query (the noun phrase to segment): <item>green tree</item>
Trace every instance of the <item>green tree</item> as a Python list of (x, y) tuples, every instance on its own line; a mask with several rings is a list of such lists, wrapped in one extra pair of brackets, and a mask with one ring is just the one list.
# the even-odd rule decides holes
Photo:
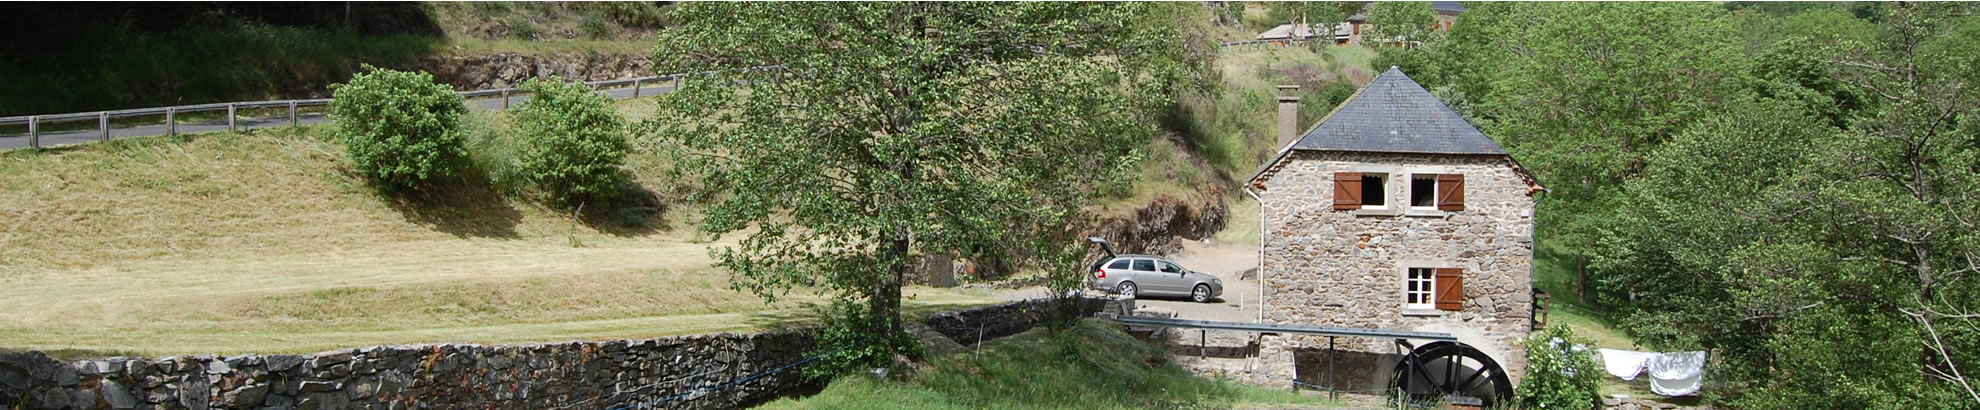
[(1584, 409), (1596, 406), (1598, 398), (1598, 379), (1603, 373), (1602, 367), (1596, 363), (1591, 342), (1575, 335), (1571, 329), (1557, 324), (1529, 336), (1521, 341), (1527, 352), (1527, 376), (1518, 387), (1517, 391), (1520, 401), (1530, 408)]
[(1276, 2), (1270, 3), (1272, 21), (1283, 21), (1293, 24), (1307, 24), (1313, 37), (1319, 39), (1314, 45), (1322, 47), (1332, 44), (1335, 25), (1344, 21), (1347, 15), (1343, 11), (1342, 2)]
[(431, 75), (424, 72), (408, 72), (377, 68), (365, 65), (366, 72), (354, 75), (349, 82), (330, 86), (333, 92), (329, 115), (346, 147), (348, 157), (356, 168), (382, 189), (393, 191), (413, 190), (433, 179), (455, 175), (466, 160), (461, 119), (466, 110), (463, 100), (447, 85), (435, 83)]
[(1742, 97), (1745, 64), (1723, 10), (1711, 4), (1667, 3), (1494, 3), (1479, 5), (1440, 47), (1451, 54), (1433, 57), (1440, 67), (1439, 76), (1467, 96), (1479, 101), (1481, 125), (1554, 191), (1539, 222), (1543, 237), (1574, 252), (1591, 248), (1602, 227), (1613, 225), (1622, 182), (1642, 172), (1653, 149), (1691, 123)]
[(1367, 24), (1371, 26), (1372, 35), (1365, 37), (1373, 44), (1404, 43), (1415, 41), (1427, 41), (1437, 30), (1438, 21), (1436, 13), (1430, 2), (1376, 2), (1370, 7)]
[[(667, 72), (711, 72), (688, 78), (681, 90), (664, 98), (666, 118), (654, 123), (657, 133), (683, 150), (680, 164), (707, 187), (720, 189), (719, 199), (708, 207), (700, 229), (717, 234), (741, 232), (748, 236), (736, 245), (712, 251), (720, 266), (734, 272), (734, 285), (771, 299), (800, 287), (830, 294), (846, 304), (864, 306), (863, 332), (884, 344), (900, 333), (900, 288), (917, 254), (956, 254), (1001, 258), (1048, 272), (1055, 290), (1078, 285), (1085, 249), (1077, 234), (1088, 199), (1103, 191), (1124, 189), (1137, 147), (1153, 135), (1154, 115), (1169, 104), (1174, 88), (1193, 83), (1202, 55), (1179, 43), (1168, 7), (1202, 8), (1195, 4), (990, 3), (687, 3), (671, 15), (682, 25), (661, 35), (655, 65)], [(778, 69), (748, 69), (778, 63)]]
[(1980, 49), (1980, 21), (1973, 6), (1929, 3), (1894, 5), (1872, 36), (1838, 35), (1830, 50), (1807, 41), (1800, 29), (1788, 33), (1754, 65), (1755, 98), (1735, 100), (1656, 148), (1641, 176), (1628, 182), (1621, 212), (1606, 228), (1596, 264), (1623, 320), (1639, 340), (1658, 345), (1715, 350), (1721, 359), (1713, 374), (1725, 381), (1725, 398), (1738, 407), (1771, 408), (1828, 407), (1840, 403), (1867, 408), (1980, 408), (1970, 373), (1979, 360), (1980, 330), (1975, 324), (1980, 285), (1968, 278), (1980, 272), (1980, 239), (1973, 233), (1980, 209), (1973, 200), (1980, 188), (1980, 130), (1969, 124), (1980, 112), (1975, 100), (1980, 70), (1971, 62)]
[(519, 87), (531, 95), (512, 115), (521, 133), (522, 147), (517, 159), (520, 176), (549, 196), (550, 201), (563, 205), (580, 204), (589, 200), (604, 199), (617, 193), (626, 178), (621, 168), (628, 149), (626, 121), (615, 111), (609, 98), (599, 94), (583, 83), (567, 82), (555, 77), (528, 80)]

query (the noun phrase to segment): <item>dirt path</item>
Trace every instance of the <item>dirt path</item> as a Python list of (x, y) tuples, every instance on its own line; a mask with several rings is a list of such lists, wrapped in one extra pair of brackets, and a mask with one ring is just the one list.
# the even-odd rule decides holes
[[(1196, 303), (1182, 299), (1160, 299), (1148, 298), (1138, 301), (1141, 307), (1155, 307), (1177, 311), (1181, 318), (1189, 319), (1250, 322), (1257, 319), (1258, 286), (1256, 280), (1240, 279), (1240, 273), (1258, 266), (1258, 248), (1253, 244), (1209, 243), (1194, 241), (1183, 241), (1183, 251), (1167, 256), (1186, 268), (1210, 274), (1223, 280), (1225, 284), (1224, 295), (1212, 303)], [(1051, 296), (1042, 285), (999, 292), (996, 297), (1005, 300), (1023, 300)]]

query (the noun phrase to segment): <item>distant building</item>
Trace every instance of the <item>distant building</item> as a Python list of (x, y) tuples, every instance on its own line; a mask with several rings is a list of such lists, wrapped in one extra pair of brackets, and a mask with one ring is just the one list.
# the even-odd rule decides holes
[[(1366, 28), (1369, 9), (1375, 3), (1371, 3), (1363, 7), (1362, 11), (1348, 17), (1346, 22), (1342, 24), (1347, 28), (1343, 30), (1337, 30), (1337, 34), (1336, 45), (1362, 45), (1362, 33)], [(1467, 8), (1457, 1), (1432, 1), (1432, 7), (1436, 14), (1438, 29), (1443, 30), (1448, 30), (1453, 27), (1459, 15), (1463, 13)]]

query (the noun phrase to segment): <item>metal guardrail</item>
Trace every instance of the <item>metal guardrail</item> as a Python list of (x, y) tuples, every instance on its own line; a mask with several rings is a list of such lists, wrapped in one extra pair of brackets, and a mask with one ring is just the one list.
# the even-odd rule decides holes
[[(331, 99), (319, 98), (215, 103), (87, 112), (0, 117), (0, 126), (25, 124), (28, 129), (29, 147), (40, 148), (40, 125), (49, 122), (66, 122), (97, 119), (99, 132), (98, 143), (110, 140), (109, 120), (113, 118), (159, 115), (165, 115), (166, 135), (177, 135), (177, 113), (226, 110), (228, 129), (233, 132), (236, 128), (238, 110), (245, 108), (263, 108), (286, 107), (290, 126), (296, 125), (299, 107), (327, 106)], [(673, 87), (678, 88), (682, 79), (690, 74), (671, 74), (665, 75), (613, 80), (583, 82), (594, 90), (623, 88), (629, 86), (633, 88), (632, 97), (639, 98), (644, 86), (649, 83), (670, 82)], [(509, 108), (511, 97), (529, 93), (515, 87), (455, 92), (461, 97), (471, 99), (501, 97), (503, 110)], [(748, 72), (783, 68), (782, 64), (752, 67), (742, 70)], [(695, 75), (712, 75), (716, 71), (704, 71)]]
[(1303, 45), (1311, 41), (1320, 41), (1312, 39), (1289, 39), (1285, 40), (1252, 40), (1246, 41), (1224, 42), (1219, 43), (1219, 48), (1232, 49), (1245, 49), (1275, 47), (1287, 47)]

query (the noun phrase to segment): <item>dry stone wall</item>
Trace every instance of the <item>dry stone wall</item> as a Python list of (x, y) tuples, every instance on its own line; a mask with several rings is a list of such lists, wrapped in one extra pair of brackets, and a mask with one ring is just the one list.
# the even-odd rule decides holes
[(783, 372), (703, 395), (694, 395), (706, 387), (801, 360), (811, 344), (810, 337), (799, 333), (724, 334), (614, 341), (504, 346), (451, 344), (390, 346), (333, 351), (309, 355), (178, 356), (153, 359), (115, 358), (64, 363), (35, 352), (0, 356), (0, 393), (22, 398), (27, 409), (487, 409), (602, 408), (680, 396), (659, 408), (731, 408), (761, 401), (804, 386), (797, 372)]
[[(0, 409), (594, 409), (644, 405), (648, 408), (740, 408), (812, 387), (795, 371), (768, 372), (805, 359), (814, 342), (809, 334), (789, 331), (753, 334), (720, 334), (593, 342), (495, 346), (464, 344), (402, 345), (331, 351), (309, 355), (201, 355), (155, 358), (117, 358), (64, 362), (37, 352), (0, 354)], [(1035, 300), (1002, 304), (931, 316), (925, 323), (964, 345), (979, 341), (977, 329), (984, 329), (983, 341), (1029, 330), (1047, 320), (1052, 301)], [(1079, 315), (1090, 316), (1114, 302), (1097, 299), (1076, 299)]]
[[(1494, 357), (1516, 382), (1523, 374), (1526, 357), (1518, 342), (1530, 329), (1533, 200), (1526, 195), (1528, 186), (1502, 157), (1330, 152), (1300, 152), (1274, 172), (1260, 196), (1267, 228), (1261, 274), (1266, 287), (1266, 317), (1274, 323), (1442, 332), (1450, 333)], [(1418, 212), (1414, 215), (1368, 215), (1333, 209), (1333, 173), (1390, 171), (1388, 204), (1408, 205), (1407, 172), (1464, 174), (1466, 184), (1464, 210)], [(1405, 309), (1406, 267), (1463, 268), (1464, 305), (1462, 310)], [(1387, 382), (1385, 374), (1397, 357), (1394, 341), (1371, 338), (1340, 338), (1339, 349), (1373, 355), (1376, 365), (1354, 370), (1366, 374), (1343, 376), (1342, 389), (1381, 389)], [(1326, 347), (1324, 336), (1269, 337), (1261, 347), (1268, 366), (1264, 382), (1283, 384), (1295, 375), (1299, 355)]]

